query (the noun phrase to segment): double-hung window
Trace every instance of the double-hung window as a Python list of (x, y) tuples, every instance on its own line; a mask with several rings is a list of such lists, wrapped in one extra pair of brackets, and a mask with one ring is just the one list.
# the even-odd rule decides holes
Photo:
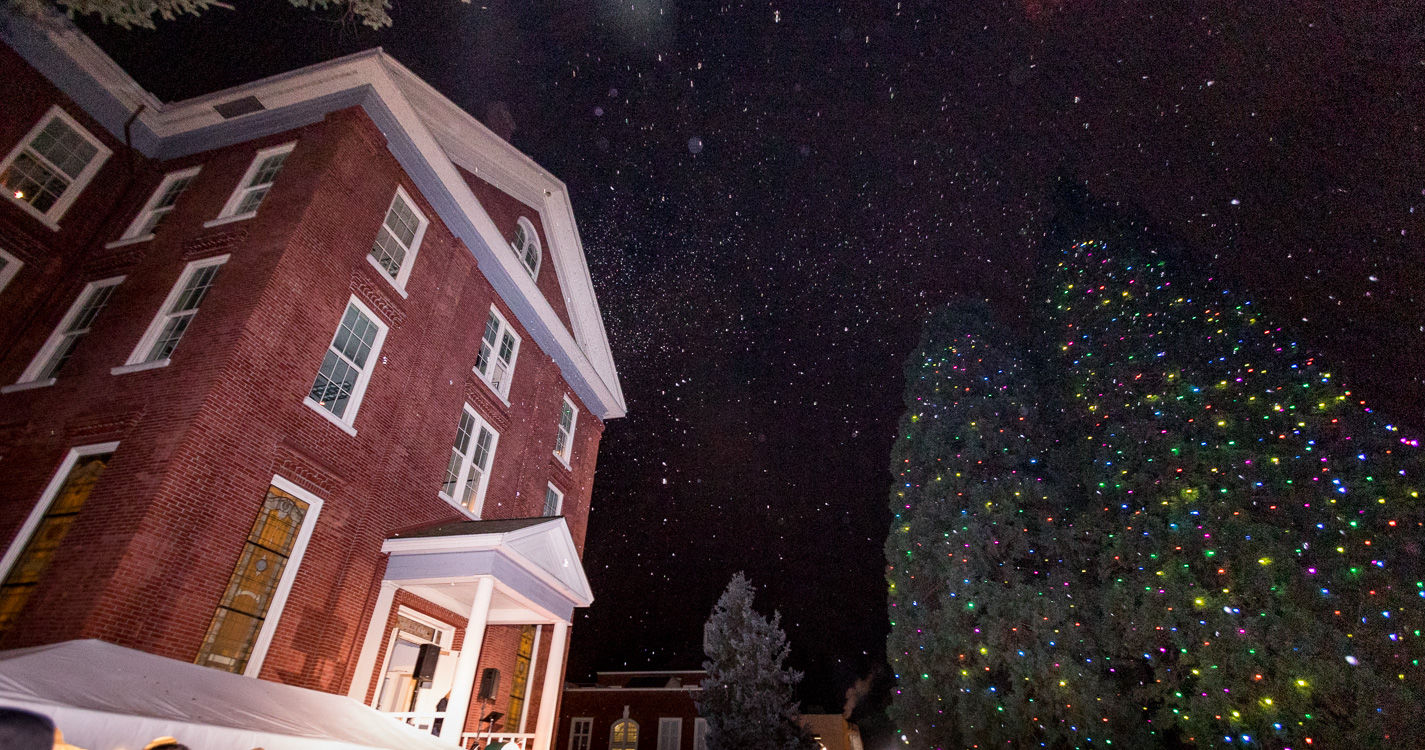
[(488, 484), (490, 470), (499, 434), (467, 404), (462, 410), (440, 494), (446, 500), (464, 508), (477, 518), (481, 516), (485, 492)]
[(0, 292), (3, 292), (6, 287), (9, 283), (18, 273), (23, 264), (17, 257), (0, 247)]
[(79, 343), (89, 332), (95, 320), (105, 307), (115, 288), (124, 280), (123, 275), (90, 283), (86, 285), (54, 331), (15, 385), (7, 386), (6, 390), (12, 390), (24, 384), (49, 385), (69, 360)]
[(259, 151), (217, 219), (207, 222), (208, 227), (215, 224), (249, 218), (255, 215), (283, 167), (288, 156), (295, 146), (293, 142)]
[(519, 217), (511, 244), (512, 249), (516, 256), (532, 278), (536, 278), (539, 269), (541, 257), (541, 251), (537, 233), (532, 223), (524, 217)]
[(508, 398), (510, 382), (518, 352), (520, 338), (493, 305), (488, 315), (474, 369), (503, 400)]
[(428, 224), (427, 220), (415, 207), (415, 203), (399, 185), (368, 256), (369, 261), (404, 294), (404, 289)]
[(555, 445), (553, 453), (566, 467), (570, 464), (577, 413), (577, 409), (566, 395), (562, 402)]
[(335, 422), (351, 435), (356, 431), (351, 428), (388, 327), (366, 306), (352, 296), (329, 346), (305, 402), (320, 413)]
[(682, 718), (676, 717), (660, 717), (659, 722), (659, 730), (657, 746), (657, 750), (679, 750), (681, 740)]
[(707, 721), (703, 718), (696, 718), (694, 721), (693, 750), (707, 750), (707, 743), (706, 739), (707, 733)]
[(168, 295), (162, 307), (124, 366), (116, 369), (116, 373), (148, 365), (157, 366), (166, 365), (197, 313), (201, 304), (213, 285), (222, 266), (228, 259), (228, 254), (189, 263)]
[(560, 515), (562, 508), (562, 504), (564, 497), (563, 493), (552, 484), (548, 484), (547, 488), (542, 515), (547, 517)]
[(108, 158), (111, 151), (59, 107), (54, 105), (10, 152), (0, 164), (0, 184), (8, 197), (28, 212), (52, 228), (57, 229), (59, 220)]
[(172, 211), (179, 197), (198, 174), (200, 167), (187, 169), (167, 174), (120, 239), (112, 245), (143, 241), (152, 238), (165, 219)]
[(591, 744), (592, 724), (593, 720), (589, 717), (575, 717), (571, 719), (570, 741), (568, 750), (590, 750)]

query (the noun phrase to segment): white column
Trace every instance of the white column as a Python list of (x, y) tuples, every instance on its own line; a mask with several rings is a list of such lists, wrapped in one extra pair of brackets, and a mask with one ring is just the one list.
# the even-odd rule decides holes
[(555, 622), (550, 645), (550, 653), (546, 665), (540, 705), (532, 750), (550, 750), (555, 734), (558, 703), (562, 692), (565, 647), (569, 623), (561, 620)]
[(439, 737), (460, 744), (477, 675), (479, 657), (487, 623), (494, 586), (494, 579), (488, 575), (479, 578), (465, 633), (461, 651), (457, 659), (450, 697)]
[(386, 627), (392, 606), (394, 595), (399, 587), (395, 582), (382, 581), (363, 644), (353, 671), (347, 697), (364, 703), (373, 676), (372, 671), (381, 646), (382, 639), (387, 631)]
[(531, 700), (530, 689), (533, 683), (532, 676), (537, 668), (542, 634), (542, 625), (537, 625), (531, 652), (531, 661), (527, 673), (525, 696), (525, 700), (522, 702), (517, 731), (525, 734), (527, 716)]

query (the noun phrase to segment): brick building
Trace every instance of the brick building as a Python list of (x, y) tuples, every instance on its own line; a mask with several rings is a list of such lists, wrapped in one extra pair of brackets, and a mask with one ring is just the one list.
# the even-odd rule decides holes
[[(0, 506), (0, 650), (90, 638), (203, 667), (353, 698), (453, 742), (479, 731), (547, 750), (553, 736), (572, 612), (593, 600), (581, 564), (597, 450), (605, 420), (624, 415), (624, 403), (565, 186), (379, 49), (184, 101), (161, 104), (76, 29), (60, 23), (43, 27), (11, 17), (0, 23), (0, 184)], [(499, 669), (499, 687), (481, 701), (479, 684), (489, 669)]]
[(696, 704), (706, 672), (699, 670), (677, 671), (599, 671), (594, 683), (565, 686), (556, 745), (559, 750), (639, 750), (706, 750), (706, 723), (699, 716)]

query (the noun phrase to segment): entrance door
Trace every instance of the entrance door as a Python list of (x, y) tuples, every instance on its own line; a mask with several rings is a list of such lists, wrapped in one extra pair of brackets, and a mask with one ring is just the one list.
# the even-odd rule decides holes
[(376, 709), (394, 714), (421, 729), (437, 731), (446, 708), (441, 701), (449, 695), (453, 679), (455, 656), (450, 650), (454, 628), (423, 617), (403, 608), (398, 612), (397, 627), (389, 643), (385, 670), (377, 697)]

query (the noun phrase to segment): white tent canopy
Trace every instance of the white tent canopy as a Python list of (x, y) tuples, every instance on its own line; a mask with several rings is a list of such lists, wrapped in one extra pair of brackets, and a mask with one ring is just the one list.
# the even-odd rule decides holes
[(346, 697), (226, 673), (94, 640), (80, 640), (32, 648), (0, 651), (0, 706), (26, 709), (50, 716), (64, 733), (66, 741), (86, 750), (138, 750), (155, 737), (173, 736), (193, 750), (343, 750), (453, 750), (454, 746), (399, 722)]

